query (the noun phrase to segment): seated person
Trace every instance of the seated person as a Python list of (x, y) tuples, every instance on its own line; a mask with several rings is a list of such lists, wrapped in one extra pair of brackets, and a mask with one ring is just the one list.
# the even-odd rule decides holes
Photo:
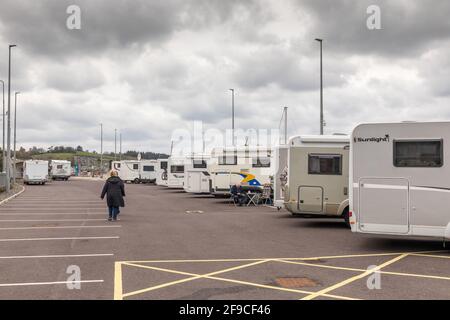
[(247, 197), (243, 190), (241, 185), (238, 183), (237, 183), (231, 187), (230, 191), (231, 195), (234, 199), (235, 202), (238, 203), (239, 206), (241, 206), (246, 203)]

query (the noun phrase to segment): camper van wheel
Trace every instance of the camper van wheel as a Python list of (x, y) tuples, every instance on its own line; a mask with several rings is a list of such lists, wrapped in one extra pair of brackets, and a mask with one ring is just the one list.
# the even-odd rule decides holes
[(342, 216), (344, 218), (346, 226), (350, 228), (349, 214), (349, 210), (350, 209), (346, 208), (343, 213)]
[(135, 178), (134, 181), (135, 184), (139, 184), (140, 182), (141, 181), (137, 178)]

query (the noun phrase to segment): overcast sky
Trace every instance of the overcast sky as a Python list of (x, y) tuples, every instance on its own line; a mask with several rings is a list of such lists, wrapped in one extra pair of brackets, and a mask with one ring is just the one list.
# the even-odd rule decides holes
[[(205, 128), (225, 129), (230, 127), (230, 88), (236, 89), (236, 127), (278, 129), (283, 105), (289, 107), (289, 135), (319, 133), (319, 47), (314, 38), (324, 38), (324, 102), (326, 133), (350, 133), (353, 127), (360, 122), (410, 120), (450, 120), (450, 0), (427, 0), (351, 1), (325, 0), (159, 0), (0, 0), (0, 79), (7, 79), (8, 44), (14, 43), (12, 91), (21, 91), (18, 106), (18, 144), (25, 146), (78, 145), (99, 150), (99, 122), (104, 124), (105, 150), (113, 150), (115, 127), (123, 133), (123, 149), (138, 149), (144, 151), (169, 152), (172, 130), (179, 128), (188, 128), (194, 120), (204, 121)], [(71, 30), (66, 27), (67, 7), (73, 3), (81, 8), (81, 30)], [(367, 29), (367, 7), (374, 4), (381, 8), (381, 29)]]

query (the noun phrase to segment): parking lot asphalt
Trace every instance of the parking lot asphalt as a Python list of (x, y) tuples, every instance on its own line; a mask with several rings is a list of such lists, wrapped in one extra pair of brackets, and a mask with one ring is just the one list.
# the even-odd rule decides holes
[(286, 211), (264, 206), (236, 207), (226, 199), (217, 199), (207, 195), (194, 195), (153, 185), (126, 185), (126, 207), (121, 210), (120, 221), (108, 223), (105, 203), (98, 198), (103, 182), (79, 179), (56, 181), (43, 186), (26, 186), (25, 192), (0, 207), (0, 299), (309, 299), (450, 299), (450, 252), (442, 247), (442, 242), (423, 240), (381, 239), (351, 233), (339, 219), (313, 219), (295, 218)]

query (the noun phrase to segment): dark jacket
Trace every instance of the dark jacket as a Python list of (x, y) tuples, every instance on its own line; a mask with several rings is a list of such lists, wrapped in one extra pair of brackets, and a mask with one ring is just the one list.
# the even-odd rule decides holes
[(123, 181), (117, 176), (112, 177), (108, 178), (103, 188), (101, 195), (102, 201), (107, 194), (107, 203), (108, 207), (124, 207), (125, 205), (123, 197), (125, 196), (124, 185)]
[(232, 195), (236, 195), (244, 193), (243, 192), (243, 188), (240, 186), (233, 185), (231, 188), (230, 192)]

